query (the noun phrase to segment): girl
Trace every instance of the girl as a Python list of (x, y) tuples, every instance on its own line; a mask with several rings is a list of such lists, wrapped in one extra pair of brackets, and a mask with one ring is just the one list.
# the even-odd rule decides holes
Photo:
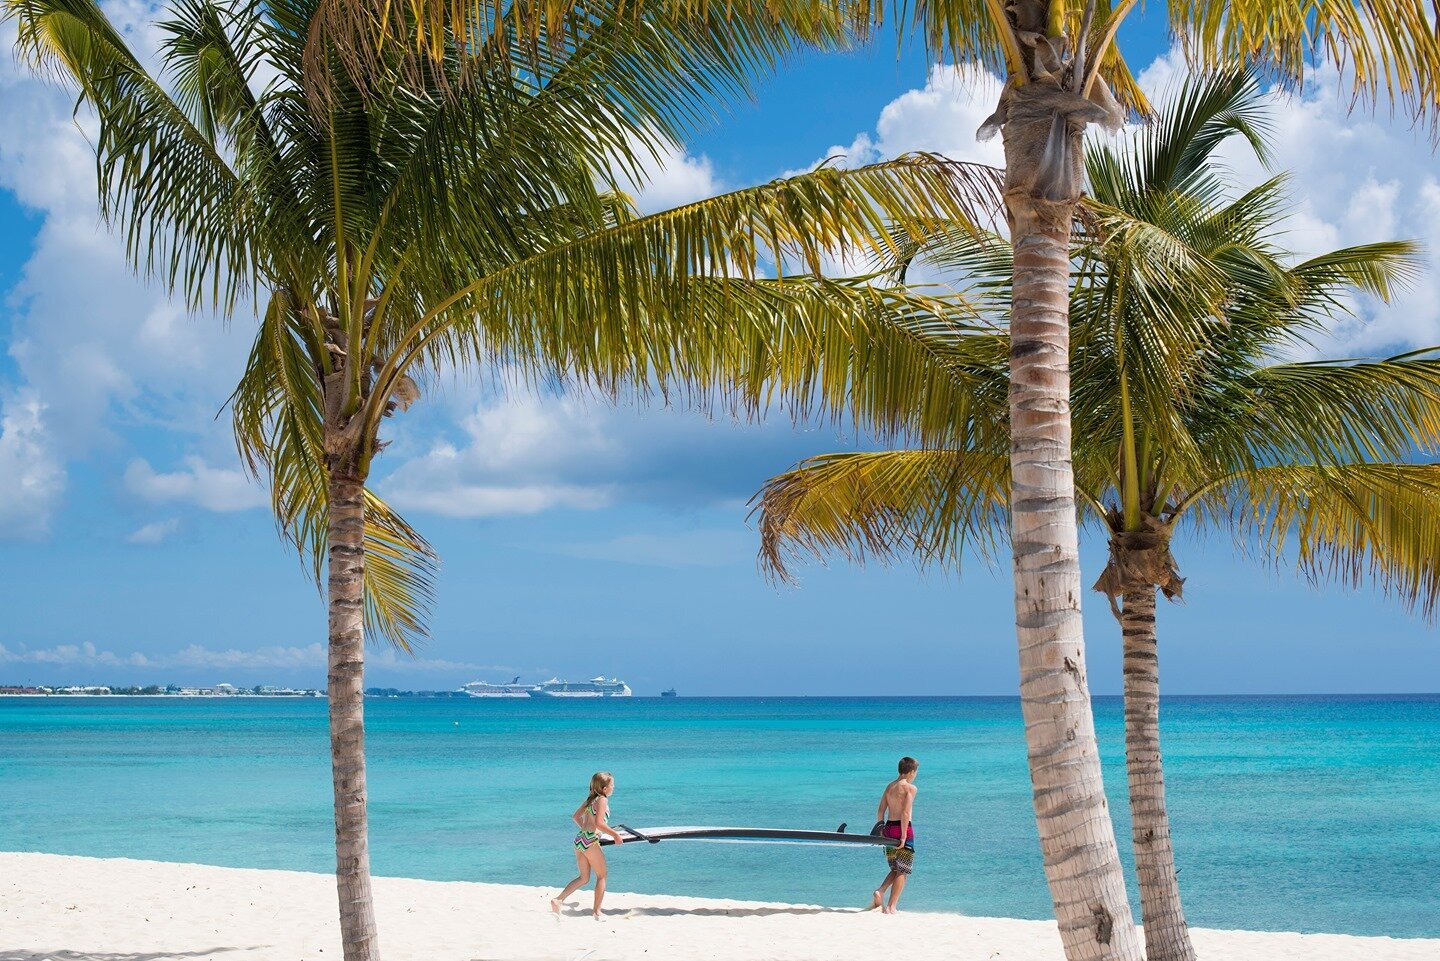
[(601, 906), (606, 888), (607, 866), (599, 840), (601, 834), (609, 835), (617, 845), (624, 843), (622, 837), (608, 825), (609, 799), (614, 789), (614, 778), (609, 772), (597, 772), (591, 778), (589, 794), (586, 800), (571, 817), (580, 829), (573, 842), (579, 873), (550, 904), (557, 917), (566, 898), (587, 883), (593, 871), (596, 880), (593, 914), (596, 921), (601, 920)]

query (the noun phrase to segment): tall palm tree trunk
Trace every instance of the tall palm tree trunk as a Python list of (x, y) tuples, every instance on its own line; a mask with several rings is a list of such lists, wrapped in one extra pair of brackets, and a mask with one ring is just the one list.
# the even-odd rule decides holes
[(1075, 123), (1045, 102), (1045, 92), (1034, 82), (1015, 89), (1004, 128), (1007, 212), (1015, 256), (1011, 327), (1012, 535), (1021, 696), (1036, 817), (1045, 869), (1068, 961), (1141, 961), (1141, 954), (1104, 789), (1085, 672), (1077, 523), (1071, 455), (1068, 318), (1071, 223), (1079, 196), (1082, 123)]
[(1164, 789), (1160, 743), (1158, 654), (1155, 619), (1156, 605), (1155, 587), (1125, 592), (1122, 611), (1124, 708), (1127, 770), (1132, 816), (1133, 847), (1140, 890), (1148, 961), (1196, 961), (1180, 897)]
[(363, 711), (364, 601), (364, 481), (332, 467), (329, 481), (328, 550), (329, 657), (328, 662), (328, 695), (336, 840), (336, 875), (344, 961), (378, 961), (379, 953), (370, 877)]

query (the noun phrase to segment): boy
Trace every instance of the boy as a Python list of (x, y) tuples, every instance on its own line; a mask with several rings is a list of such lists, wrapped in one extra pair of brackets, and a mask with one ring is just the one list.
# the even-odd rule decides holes
[[(898, 763), (898, 777), (889, 783), (882, 794), (877, 812), (877, 821), (883, 823), (882, 836), (896, 840), (897, 846), (886, 846), (885, 851), (889, 871), (881, 885), (874, 891), (872, 907), (882, 907), (885, 914), (895, 914), (900, 895), (912, 870), (914, 854), (913, 804), (917, 789), (913, 782), (918, 771), (918, 761), (906, 755)], [(884, 904), (886, 888), (890, 889), (888, 904)]]

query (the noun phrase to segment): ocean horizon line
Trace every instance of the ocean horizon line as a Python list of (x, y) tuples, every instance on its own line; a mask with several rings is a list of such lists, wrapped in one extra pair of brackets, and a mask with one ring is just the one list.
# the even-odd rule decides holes
[[(712, 700), (812, 700), (816, 699), (870, 701), (937, 700), (1019, 700), (1019, 694), (820, 694), (787, 693), (779, 694), (685, 694), (672, 699), (689, 701)], [(1263, 692), (1167, 692), (1160, 695), (1162, 700), (1182, 699), (1311, 698), (1440, 698), (1440, 691), (1349, 691)], [(0, 698), (98, 700), (215, 700), (219, 701), (276, 700), (301, 701), (318, 697), (297, 694), (145, 694), (17, 693), (0, 693)], [(447, 700), (425, 695), (449, 693), (455, 689), (437, 688), (401, 694), (366, 694), (369, 699)], [(454, 697), (455, 701), (468, 702), (543, 703), (572, 700), (563, 698), (533, 700), (517, 698)], [(660, 694), (635, 694), (627, 697), (591, 698), (579, 699), (584, 701), (673, 700)], [(1090, 698), (1098, 700), (1121, 700), (1122, 693), (1092, 693)], [(319, 690), (318, 698), (326, 696), (323, 689)], [(0, 687), (30, 686), (0, 684)]]

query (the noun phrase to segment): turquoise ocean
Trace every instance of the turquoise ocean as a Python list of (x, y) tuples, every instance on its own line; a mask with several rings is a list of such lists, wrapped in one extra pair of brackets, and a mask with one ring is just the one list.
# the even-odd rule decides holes
[[(901, 753), (920, 758), (917, 871), (905, 895), (906, 908), (1041, 919), (1049, 910), (1032, 819), (1019, 704), (1014, 698), (905, 698), (681, 699), (475, 700), (371, 699), (367, 705), (373, 870), (382, 875), (559, 886), (574, 873), (569, 814), (582, 800), (590, 773), (606, 768), (617, 776), (613, 821), (632, 825), (707, 824), (869, 829), (878, 795)], [(1194, 926), (1440, 938), (1440, 695), (1416, 696), (1172, 697), (1163, 705), (1167, 787), (1187, 912)], [(327, 728), (323, 700), (0, 698), (0, 849), (318, 871), (333, 870)], [(885, 871), (877, 848), (693, 842), (628, 846), (610, 852), (612, 890), (847, 905), (862, 903)], [(1119, 701), (1098, 697), (1096, 711), (1116, 825), (1129, 866)]]

